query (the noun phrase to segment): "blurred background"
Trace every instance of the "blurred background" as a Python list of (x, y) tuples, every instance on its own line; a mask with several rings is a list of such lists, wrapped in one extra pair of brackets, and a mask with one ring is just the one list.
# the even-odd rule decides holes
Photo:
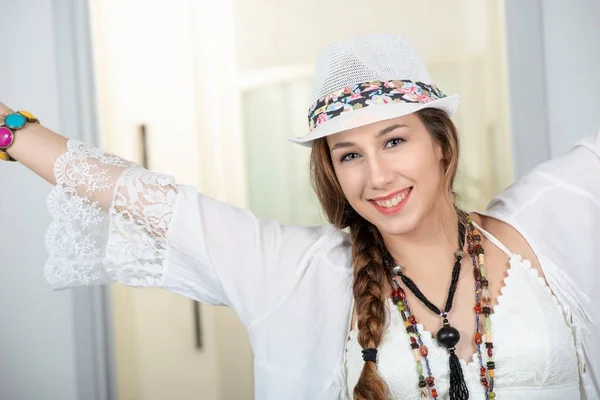
[[(137, 0), (0, 0), (0, 32), (5, 60), (0, 65), (0, 101), (33, 112), (52, 129), (176, 177), (182, 183), (195, 185), (204, 193), (287, 224), (307, 225), (324, 222), (308, 179), (308, 149), (289, 143), (286, 138), (305, 134), (314, 60), (323, 45), (357, 34), (380, 32), (400, 34), (411, 40), (427, 64), (434, 83), (447, 94), (460, 93), (462, 102), (455, 120), (461, 135), (462, 157), (456, 186), (465, 209), (482, 210), (493, 196), (538, 163), (566, 151), (579, 138), (597, 131), (600, 126), (600, 0), (487, 0), (358, 1), (194, 0), (147, 1)], [(146, 400), (173, 399), (244, 400), (253, 398), (252, 354), (245, 329), (230, 309), (195, 305), (191, 300), (158, 290), (116, 286), (53, 292), (43, 278), (42, 268), (46, 255), (43, 240), (49, 217), (44, 202), (50, 187), (20, 165), (1, 165), (0, 170), (0, 209), (3, 228), (0, 234), (0, 400)]]

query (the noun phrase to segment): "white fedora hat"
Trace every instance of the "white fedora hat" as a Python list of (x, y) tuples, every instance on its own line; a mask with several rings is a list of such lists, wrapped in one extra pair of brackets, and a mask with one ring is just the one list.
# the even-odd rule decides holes
[(309, 126), (309, 133), (301, 137), (289, 138), (293, 142), (308, 146), (316, 139), (372, 123), (406, 115), (425, 108), (434, 108), (445, 110), (451, 117), (458, 107), (459, 95), (447, 96), (433, 84), (423, 61), (407, 40), (398, 36), (387, 34), (371, 34), (351, 38), (342, 42), (329, 45), (321, 52), (316, 64), (311, 102), (308, 114)]

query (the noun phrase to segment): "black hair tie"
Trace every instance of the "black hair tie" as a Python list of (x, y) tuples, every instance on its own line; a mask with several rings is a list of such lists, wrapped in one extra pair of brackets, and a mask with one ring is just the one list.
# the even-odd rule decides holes
[(377, 349), (375, 348), (370, 348), (366, 349), (362, 349), (363, 359), (365, 362), (370, 361), (376, 363), (377, 359)]

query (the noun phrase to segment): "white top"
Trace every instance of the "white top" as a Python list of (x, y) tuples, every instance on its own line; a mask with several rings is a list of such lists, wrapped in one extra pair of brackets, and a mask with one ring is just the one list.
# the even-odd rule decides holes
[[(565, 321), (562, 309), (543, 279), (527, 260), (523, 260), (519, 255), (511, 253), (506, 247), (482, 228), (476, 227), (509, 257), (510, 267), (491, 319), (494, 333), (495, 385), (494, 389), (499, 399), (522, 400), (549, 400), (580, 399), (578, 363), (573, 333)], [(387, 382), (392, 399), (420, 400), (414, 358), (403, 320), (390, 298), (388, 302), (390, 319), (379, 348), (377, 366), (379, 375)], [(434, 377), (440, 400), (449, 400), (449, 364), (447, 351), (439, 346), (431, 334), (419, 324), (418, 328), (424, 343), (429, 349), (428, 362)], [(364, 364), (355, 326), (349, 337), (346, 354), (347, 388), (350, 398)], [(485, 399), (485, 393), (480, 382), (480, 363), (476, 352), (468, 363), (460, 360), (471, 399)], [(487, 359), (486, 348), (482, 346), (484, 366)], [(427, 376), (425, 364), (422, 360), (424, 375)]]
[[(309, 227), (290, 227), (258, 219), (251, 212), (221, 203), (198, 193), (194, 187), (177, 185), (171, 177), (150, 172), (114, 156), (70, 140), (67, 152), (56, 161), (55, 170), (57, 184), (47, 201), (54, 220), (48, 231), (46, 240), (49, 256), (45, 271), (48, 280), (56, 289), (115, 281), (134, 286), (157, 286), (205, 303), (227, 305), (234, 308), (248, 330), (255, 357), (255, 398), (272, 400), (347, 399), (343, 361), (352, 303), (352, 271), (349, 236), (331, 226)], [(528, 241), (537, 256), (549, 286), (556, 297), (574, 334), (584, 399), (600, 399), (600, 292), (596, 287), (600, 281), (600, 133), (581, 141), (566, 155), (545, 163), (492, 200), (486, 214), (511, 224)], [(109, 209), (108, 216), (99, 208)]]

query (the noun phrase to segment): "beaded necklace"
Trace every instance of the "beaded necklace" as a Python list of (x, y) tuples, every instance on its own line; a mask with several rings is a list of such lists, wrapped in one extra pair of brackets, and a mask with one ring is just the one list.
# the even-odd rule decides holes
[[(384, 255), (384, 260), (387, 267), (388, 276), (392, 289), (392, 298), (405, 324), (411, 347), (416, 363), (416, 370), (418, 377), (418, 387), (421, 398), (438, 398), (435, 382), (428, 360), (428, 348), (423, 342), (421, 335), (418, 329), (418, 323), (410, 308), (404, 291), (394, 276), (399, 277), (407, 288), (433, 312), (443, 318), (443, 326), (436, 336), (438, 343), (447, 348), (450, 354), (450, 396), (451, 400), (468, 399), (469, 395), (463, 376), (459, 361), (454, 351), (454, 347), (460, 338), (458, 331), (450, 326), (446, 317), (452, 306), (452, 300), (455, 292), (460, 271), (460, 260), (467, 256), (463, 251), (465, 235), (465, 222), (469, 229), (467, 233), (468, 249), (474, 266), (475, 286), (475, 309), (476, 327), (475, 340), (480, 368), (480, 380), (485, 392), (486, 400), (495, 399), (494, 384), (494, 368), (491, 322), (489, 316), (491, 312), (491, 299), (488, 288), (488, 282), (485, 276), (485, 261), (480, 232), (476, 229), (472, 220), (467, 214), (461, 211), (459, 215), (459, 244), (450, 287), (444, 311), (440, 310), (423, 295), (413, 281), (402, 273), (402, 267), (396, 264), (389, 253)], [(485, 330), (487, 354), (487, 362), (484, 367), (482, 351), (482, 330)], [(423, 374), (423, 361), (426, 365), (427, 379)]]

